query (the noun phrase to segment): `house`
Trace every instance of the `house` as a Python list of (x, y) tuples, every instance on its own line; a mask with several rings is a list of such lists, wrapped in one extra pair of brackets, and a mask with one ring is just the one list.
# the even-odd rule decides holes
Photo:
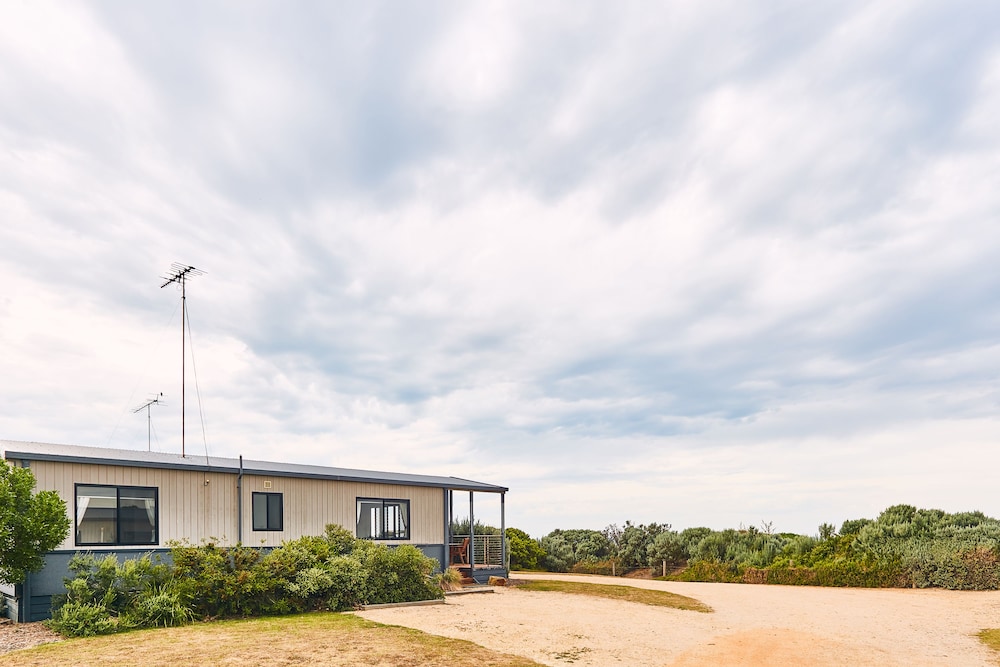
[(339, 524), (360, 537), (391, 545), (411, 544), (445, 568), (456, 562), (466, 575), (482, 583), (491, 575), (506, 576), (507, 550), (500, 536), (450, 534), (456, 502), (468, 497), (470, 522), (473, 526), (473, 495), (486, 493), (498, 498), (503, 529), (505, 487), (451, 477), (381, 472), (224, 458), (0, 440), (0, 455), (13, 465), (30, 468), (36, 480), (36, 491), (55, 490), (66, 503), (72, 526), (69, 536), (59, 547), (46, 555), (46, 567), (18, 586), (0, 585), (0, 593), (7, 602), (7, 615), (20, 622), (48, 618), (53, 595), (63, 592), (69, 559), (77, 552), (88, 552), (99, 557), (112, 553), (122, 557), (169, 552), (169, 542), (183, 539), (195, 544), (210, 539), (223, 546), (275, 547), (303, 536), (323, 534), (326, 524)]

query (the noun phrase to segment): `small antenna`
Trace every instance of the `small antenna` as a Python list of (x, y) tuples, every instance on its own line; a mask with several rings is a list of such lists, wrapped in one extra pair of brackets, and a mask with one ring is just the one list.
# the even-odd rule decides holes
[(133, 410), (133, 414), (137, 413), (145, 409), (147, 412), (147, 425), (148, 447), (148, 451), (151, 451), (151, 418), (150, 409), (152, 405), (163, 405), (160, 400), (163, 396), (162, 392), (157, 396), (147, 401), (147, 402)]
[(193, 277), (203, 275), (205, 272), (192, 266), (188, 266), (175, 262), (171, 266), (171, 270), (169, 274), (165, 276), (160, 277), (166, 281), (161, 285), (161, 289), (171, 283), (176, 282), (183, 286), (187, 276)]
[(161, 285), (161, 289), (172, 283), (176, 283), (181, 286), (182, 294), (182, 458), (185, 457), (185, 404), (186, 400), (185, 381), (186, 362), (185, 345), (186, 313), (186, 282), (189, 277), (204, 275), (204, 272), (194, 267), (174, 262), (171, 266), (171, 272), (166, 276), (160, 276), (166, 281)]

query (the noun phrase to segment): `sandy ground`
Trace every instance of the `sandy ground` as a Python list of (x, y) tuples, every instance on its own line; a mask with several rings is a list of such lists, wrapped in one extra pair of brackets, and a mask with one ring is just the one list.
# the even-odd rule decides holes
[(999, 665), (1000, 660), (974, 636), (981, 629), (1000, 627), (1000, 591), (974, 592), (931, 590), (886, 590), (667, 582), (558, 575), (514, 574), (515, 578), (561, 579), (632, 585), (666, 590), (702, 600), (716, 611), (707, 614), (576, 595), (497, 588), (495, 594), (452, 596), (445, 605), (364, 611), (358, 614), (378, 622), (406, 626), (439, 635), (469, 640), (486, 647), (531, 658), (546, 665), (608, 666), (617, 664), (634, 666), (755, 665), (867, 665), (915, 667), (921, 665)]

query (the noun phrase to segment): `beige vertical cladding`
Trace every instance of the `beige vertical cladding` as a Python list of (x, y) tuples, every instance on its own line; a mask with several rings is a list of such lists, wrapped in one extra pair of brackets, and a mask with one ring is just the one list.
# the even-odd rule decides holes
[[(444, 495), (440, 488), (243, 474), (243, 543), (249, 546), (278, 546), (284, 541), (307, 535), (321, 535), (329, 523), (340, 525), (355, 533), (356, 498), (404, 499), (410, 501), (411, 539), (406, 543), (421, 544), (442, 544), (444, 540), (443, 511)], [(66, 503), (72, 521), (75, 509), (75, 484), (97, 484), (154, 487), (158, 489), (160, 547), (165, 547), (170, 540), (187, 540), (195, 544), (209, 538), (223, 545), (237, 543), (237, 473), (202, 472), (183, 470), (43, 461), (33, 461), (30, 465), (39, 490), (55, 490)], [(283, 497), (283, 531), (252, 531), (251, 500), (254, 491), (281, 493)], [(73, 530), (58, 549), (75, 550)], [(271, 481), (270, 488), (265, 488), (265, 481)]]
[[(442, 544), (444, 540), (443, 511), (443, 494), (441, 488), (272, 476), (256, 474), (244, 474), (243, 483), (244, 494), (243, 543), (249, 546), (279, 546), (281, 542), (307, 535), (321, 535), (327, 524), (341, 525), (355, 535), (357, 497), (410, 500), (410, 541), (392, 541), (386, 543)], [(282, 493), (284, 531), (252, 531), (251, 505), (253, 492)]]
[[(222, 543), (236, 543), (236, 474), (138, 467), (40, 461), (34, 461), (30, 464), (39, 490), (55, 490), (66, 503), (71, 522), (75, 511), (75, 484), (90, 484), (151, 487), (158, 488), (159, 542), (156, 546), (165, 547), (169, 541), (187, 539), (196, 544), (203, 539), (213, 538)], [(74, 530), (58, 549), (75, 550)], [(120, 548), (137, 549), (136, 545)]]

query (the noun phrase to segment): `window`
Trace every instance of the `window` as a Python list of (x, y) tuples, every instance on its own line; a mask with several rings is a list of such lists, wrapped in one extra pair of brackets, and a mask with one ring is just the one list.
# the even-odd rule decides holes
[(158, 488), (140, 487), (89, 485), (76, 484), (76, 545), (154, 545), (158, 543)]
[(395, 540), (408, 540), (410, 536), (409, 527), (409, 500), (375, 499), (357, 498), (357, 537), (364, 539)]
[(273, 493), (253, 492), (252, 497), (252, 518), (254, 531), (283, 531), (283, 497), (281, 493)]

